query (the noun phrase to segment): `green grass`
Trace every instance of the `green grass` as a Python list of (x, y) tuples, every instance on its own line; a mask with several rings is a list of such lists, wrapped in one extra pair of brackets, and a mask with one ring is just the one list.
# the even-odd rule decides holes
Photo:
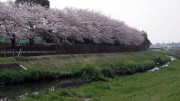
[(55, 55), (47, 56), (25, 57), (16, 57), (0, 58), (0, 63), (8, 63), (17, 62), (21, 64), (27, 68), (29, 70), (25, 71), (26, 70), (16, 71), (8, 70), (4, 71), (0, 71), (0, 82), (3, 82), (7, 84), (14, 84), (26, 82), (31, 82), (39, 80), (43, 80), (56, 79), (69, 77), (78, 76), (88, 81), (92, 81), (105, 80), (109, 78), (113, 78), (117, 75), (127, 75), (145, 71), (152, 68), (157, 64), (155, 63), (164, 63), (170, 60), (164, 53), (151, 51), (146, 51), (144, 52), (131, 52), (123, 53), (91, 54), (82, 54), (74, 55), (76, 54), (64, 55)]
[(84, 101), (88, 99), (90, 99), (90, 101), (180, 101), (180, 60), (179, 60), (172, 62), (168, 67), (160, 69), (161, 70), (151, 73), (137, 73), (137, 74), (120, 77), (115, 77), (114, 79), (110, 79), (106, 82), (99, 81), (88, 84), (79, 88), (69, 89), (60, 90), (52, 92), (41, 93), (37, 95), (30, 95), (24, 99), (22, 100), (27, 101), (61, 101), (59, 100), (66, 101)]

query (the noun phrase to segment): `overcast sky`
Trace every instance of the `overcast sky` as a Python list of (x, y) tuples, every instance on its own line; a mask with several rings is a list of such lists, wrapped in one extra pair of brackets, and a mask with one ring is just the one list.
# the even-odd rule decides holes
[[(180, 42), (180, 0), (49, 0), (51, 8), (59, 8), (61, 9), (66, 7), (87, 8), (91, 10), (98, 11), (102, 12), (102, 13), (115, 19), (117, 19), (123, 21), (128, 25), (136, 28), (139, 30), (144, 30), (146, 31), (151, 42), (154, 43), (161, 42), (159, 43), (166, 42)], [(8, 1), (6, 0), (0, 0), (1, 1)]]

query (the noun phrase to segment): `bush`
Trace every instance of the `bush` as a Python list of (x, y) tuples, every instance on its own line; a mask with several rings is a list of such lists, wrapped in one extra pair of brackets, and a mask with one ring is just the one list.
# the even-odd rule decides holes
[(137, 64), (133, 63), (129, 63), (131, 64), (127, 64), (128, 71), (126, 72), (129, 74), (133, 74), (137, 72), (138, 71), (138, 67)]
[(113, 78), (115, 77), (115, 70), (114, 72), (113, 68), (110, 68), (106, 67), (102, 69), (101, 72), (101, 73), (104, 77)]
[(127, 72), (128, 69), (124, 63), (120, 62), (119, 62), (113, 66), (113, 68), (116, 74), (120, 75), (124, 75), (128, 73)]
[(88, 81), (94, 81), (95, 79), (95, 81), (100, 79), (101, 78), (100, 73), (100, 72), (96, 66), (92, 64), (87, 64), (83, 65), (83, 67), (81, 71), (82, 77), (83, 78)]

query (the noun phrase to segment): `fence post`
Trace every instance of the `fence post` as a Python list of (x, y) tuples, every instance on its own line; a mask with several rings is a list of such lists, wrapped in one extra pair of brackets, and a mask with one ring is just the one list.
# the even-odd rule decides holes
[(21, 54), (22, 49), (20, 47), (20, 50), (18, 54), (18, 58)]

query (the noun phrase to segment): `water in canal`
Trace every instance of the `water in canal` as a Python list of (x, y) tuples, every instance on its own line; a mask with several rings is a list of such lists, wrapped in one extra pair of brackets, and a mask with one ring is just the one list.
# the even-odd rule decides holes
[(85, 82), (81, 81), (83, 80), (75, 79), (77, 80), (71, 79), (67, 79), (69, 80), (63, 80), (47, 81), (41, 82), (31, 83), (16, 85), (8, 86), (0, 85), (0, 101), (10, 101), (14, 99), (21, 99), (25, 96), (29, 94), (38, 94), (40, 92), (46, 92), (53, 91), (59, 89), (68, 88), (72, 88), (82, 86)]

